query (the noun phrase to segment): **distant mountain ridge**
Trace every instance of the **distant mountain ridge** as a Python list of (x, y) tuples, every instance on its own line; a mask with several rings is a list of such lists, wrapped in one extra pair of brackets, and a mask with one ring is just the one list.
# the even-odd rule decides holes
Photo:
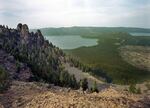
[[(126, 27), (80, 27), (76, 26), (78, 27), (74, 26), (76, 27), (68, 27), (52, 28), (53, 27), (46, 28), (42, 28), (40, 29), (44, 36), (45, 35), (78, 35), (93, 34), (99, 33), (110, 32), (121, 32), (136, 33), (150, 33), (150, 29), (146, 28), (142, 28)], [(33, 31), (35, 31), (34, 29)]]

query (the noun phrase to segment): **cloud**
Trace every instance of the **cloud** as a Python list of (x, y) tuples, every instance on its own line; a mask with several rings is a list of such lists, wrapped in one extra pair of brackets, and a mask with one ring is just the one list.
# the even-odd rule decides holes
[(134, 0), (0, 0), (0, 23), (2, 24), (6, 24), (12, 27), (15, 27), (18, 22), (26, 23), (30, 25), (32, 27), (30, 28), (41, 27), (50, 27), (70, 26), (126, 26), (145, 27), (149, 27), (150, 29), (150, 20), (149, 22), (150, 16), (149, 12), (150, 8), (150, 0), (144, 0), (140, 1)]

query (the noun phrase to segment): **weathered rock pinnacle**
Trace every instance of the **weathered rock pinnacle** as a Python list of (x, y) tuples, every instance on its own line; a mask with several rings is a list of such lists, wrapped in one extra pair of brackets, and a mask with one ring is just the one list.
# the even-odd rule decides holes
[(21, 31), (22, 27), (22, 24), (20, 22), (17, 26), (17, 30), (20, 31)]
[(23, 36), (27, 36), (29, 32), (29, 29), (27, 25), (25, 24), (23, 24), (21, 30), (21, 32)]

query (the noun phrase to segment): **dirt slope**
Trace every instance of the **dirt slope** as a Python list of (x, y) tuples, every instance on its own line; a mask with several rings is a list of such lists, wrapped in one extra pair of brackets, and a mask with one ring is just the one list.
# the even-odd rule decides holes
[(149, 108), (150, 106), (150, 97), (146, 96), (129, 94), (130, 93), (115, 90), (115, 88), (111, 88), (105, 89), (99, 93), (83, 93), (82, 91), (78, 90), (71, 90), (67, 88), (56, 87), (56, 86), (41, 83), (37, 83), (31, 82), (31, 83), (15, 81), (12, 84), (11, 88), (6, 92), (5, 93), (0, 95), (0, 101), (1, 105), (0, 108)]
[(77, 80), (78, 81), (79, 81), (84, 78), (86, 78), (88, 82), (88, 86), (89, 88), (93, 87), (94, 82), (98, 83), (97, 84), (98, 89), (101, 90), (109, 87), (111, 85), (109, 84), (104, 82), (99, 79), (97, 79), (97, 78), (93, 76), (88, 73), (84, 72), (81, 70), (75, 67), (71, 67), (68, 63), (64, 63), (65, 70), (66, 69), (69, 73), (70, 74), (75, 75), (75, 77)]

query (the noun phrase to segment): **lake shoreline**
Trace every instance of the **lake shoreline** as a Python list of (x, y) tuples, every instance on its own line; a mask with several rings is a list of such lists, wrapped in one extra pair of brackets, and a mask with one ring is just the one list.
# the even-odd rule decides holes
[(76, 35), (69, 35), (71, 36), (67, 35), (63, 35), (61, 36), (43, 36), (50, 42), (51, 42), (56, 46), (64, 50), (68, 50), (75, 49), (81, 47), (86, 47), (98, 45), (98, 39), (94, 39), (84, 38), (82, 36)]

